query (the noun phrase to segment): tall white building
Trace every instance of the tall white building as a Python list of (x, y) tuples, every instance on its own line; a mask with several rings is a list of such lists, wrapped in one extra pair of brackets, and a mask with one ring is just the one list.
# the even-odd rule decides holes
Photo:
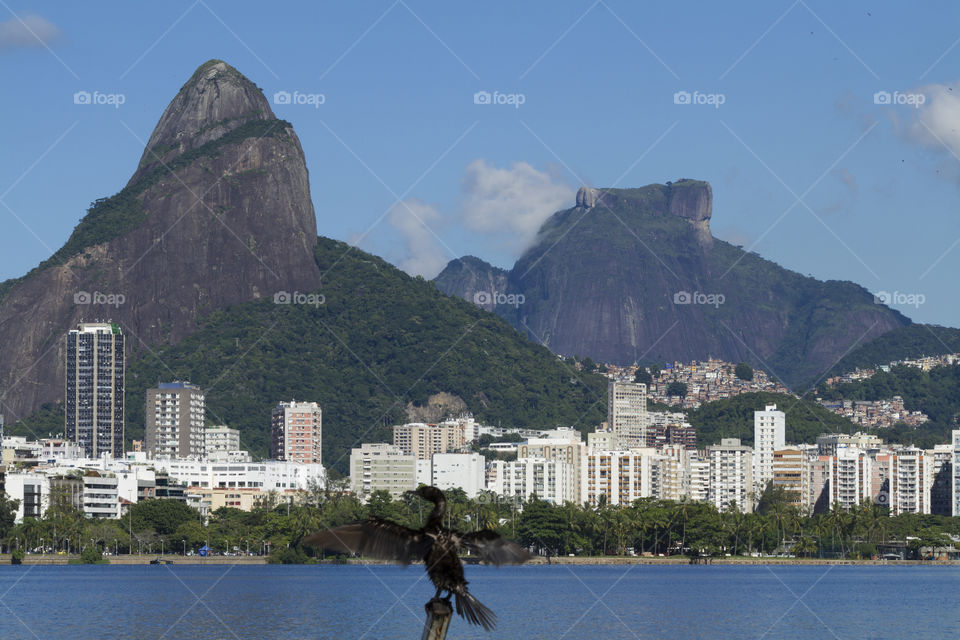
[(777, 410), (776, 405), (767, 405), (764, 411), (754, 411), (754, 453), (753, 470), (754, 482), (759, 494), (774, 477), (774, 452), (785, 447), (785, 413)]
[(547, 460), (543, 458), (526, 458), (508, 462), (502, 461), (493, 461), (490, 465), (490, 481), (487, 488), (500, 496), (528, 500), (534, 495), (539, 499), (558, 504), (575, 501), (576, 497), (576, 490), (573, 483), (574, 473), (572, 465), (556, 460)]
[(707, 459), (709, 463), (710, 477), (708, 500), (719, 510), (724, 510), (734, 501), (740, 511), (746, 513), (753, 510), (753, 451), (750, 447), (742, 445), (738, 438), (721, 439), (720, 445), (714, 445), (707, 448)]
[(953, 449), (952, 464), (952, 472), (953, 476), (952, 489), (952, 516), (960, 516), (960, 430), (952, 430), (952, 445)]
[(316, 402), (292, 402), (280, 402), (272, 411), (272, 430), (271, 457), (278, 460), (318, 465), (322, 463), (321, 447), (322, 443), (322, 409)]
[(432, 456), (431, 465), (431, 480), (430, 484), (442, 490), (454, 488), (461, 488), (469, 498), (474, 498), (485, 489), (485, 457), (475, 453), (468, 454), (454, 453), (437, 453)]
[(202, 458), (205, 453), (205, 397), (203, 392), (198, 386), (187, 382), (177, 381), (169, 383), (161, 383), (155, 388), (146, 390), (146, 423), (145, 428), (146, 450), (152, 457)]
[(124, 435), (124, 388), (125, 374), (124, 337), (117, 323), (81, 323), (76, 330), (70, 330), (66, 337), (65, 436), (84, 449), (86, 457), (97, 458), (106, 455), (116, 458), (123, 457)]
[(836, 454), (831, 459), (831, 466), (829, 478), (830, 498), (830, 504), (839, 503), (842, 508), (847, 509), (860, 505), (864, 500), (873, 500), (873, 461), (867, 453), (856, 447), (838, 447)]
[(648, 445), (646, 436), (647, 428), (647, 421), (646, 400), (647, 390), (645, 384), (626, 381), (610, 380), (608, 387), (608, 422), (609, 428), (617, 438), (617, 448), (626, 449), (633, 447), (644, 447)]
[(656, 453), (653, 449), (642, 448), (630, 450), (615, 450), (609, 451), (590, 449), (585, 452), (582, 458), (580, 500), (595, 507), (602, 500), (609, 505), (629, 505), (638, 498), (652, 497), (654, 489), (654, 478), (658, 465)]
[(359, 496), (365, 498), (375, 491), (382, 490), (388, 491), (393, 497), (398, 498), (405, 492), (416, 488), (417, 468), (417, 458), (413, 455), (404, 453), (398, 446), (385, 443), (363, 443), (361, 447), (352, 449), (350, 459), (350, 478), (352, 491)]

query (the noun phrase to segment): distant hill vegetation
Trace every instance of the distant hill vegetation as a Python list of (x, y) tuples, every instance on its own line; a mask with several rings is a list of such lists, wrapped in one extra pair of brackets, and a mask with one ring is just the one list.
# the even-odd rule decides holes
[(960, 353), (960, 329), (924, 324), (912, 324), (894, 330), (870, 341), (854, 350), (838, 362), (831, 370), (829, 375), (833, 376), (851, 372), (858, 368), (871, 368), (896, 361), (924, 356), (932, 356), (953, 353)]

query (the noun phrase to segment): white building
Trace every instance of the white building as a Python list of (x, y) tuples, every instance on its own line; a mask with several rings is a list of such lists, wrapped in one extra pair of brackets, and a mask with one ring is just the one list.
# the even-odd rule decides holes
[(361, 447), (352, 449), (350, 459), (350, 477), (352, 490), (356, 495), (365, 498), (375, 491), (382, 490), (388, 491), (393, 497), (398, 498), (405, 492), (416, 488), (417, 466), (417, 458), (413, 455), (406, 454), (397, 446), (384, 443), (363, 443)]
[(595, 507), (602, 499), (609, 505), (629, 505), (636, 499), (653, 496), (655, 470), (658, 465), (656, 453), (653, 449), (642, 449), (604, 451), (589, 449), (583, 456), (581, 471), (581, 486), (580, 497), (583, 502)]
[(488, 489), (498, 495), (517, 499), (528, 500), (534, 495), (539, 499), (558, 504), (575, 500), (576, 492), (573, 481), (574, 473), (572, 466), (564, 462), (539, 458), (525, 458), (510, 462), (500, 461), (490, 462), (490, 469)]
[(837, 453), (832, 457), (829, 480), (830, 496), (830, 504), (838, 503), (845, 509), (860, 505), (864, 500), (873, 500), (873, 461), (867, 453), (856, 447), (841, 447), (837, 448)]
[(454, 488), (461, 488), (469, 498), (474, 498), (485, 489), (485, 459), (481, 454), (437, 453), (432, 456), (431, 484), (442, 490)]
[(622, 449), (647, 446), (646, 437), (647, 418), (646, 411), (646, 398), (647, 390), (645, 384), (626, 381), (610, 380), (608, 387), (608, 422), (609, 428), (615, 435), (617, 439), (617, 448)]
[(952, 445), (953, 449), (952, 464), (953, 481), (952, 486), (952, 516), (960, 516), (960, 430), (952, 430)]
[(188, 486), (206, 489), (231, 488), (254, 488), (265, 492), (274, 491), (281, 493), (290, 490), (305, 490), (318, 483), (322, 485), (325, 480), (325, 473), (322, 465), (270, 460), (250, 463), (222, 463), (200, 460), (163, 459), (153, 461), (153, 465), (157, 472), (166, 472), (173, 479)]
[(218, 460), (229, 460), (231, 456), (230, 453), (241, 452), (240, 434), (239, 430), (230, 428), (225, 425), (208, 427), (205, 431), (204, 443), (205, 441), (205, 457), (209, 459)]
[(714, 445), (707, 448), (707, 459), (709, 463), (710, 477), (708, 500), (719, 510), (725, 510), (734, 501), (740, 511), (745, 513), (753, 511), (753, 448), (742, 445), (739, 439), (733, 438), (721, 440), (720, 445)]
[(763, 491), (768, 482), (772, 481), (774, 476), (773, 467), (774, 451), (783, 449), (785, 445), (785, 413), (777, 410), (776, 405), (767, 405), (764, 411), (754, 411), (754, 453), (753, 470), (754, 480), (758, 493)]
[(437, 424), (413, 423), (393, 426), (393, 444), (401, 449), (405, 454), (413, 455), (420, 460), (429, 460), (435, 453), (445, 453), (461, 451), (466, 443), (465, 425), (457, 421), (448, 421)]

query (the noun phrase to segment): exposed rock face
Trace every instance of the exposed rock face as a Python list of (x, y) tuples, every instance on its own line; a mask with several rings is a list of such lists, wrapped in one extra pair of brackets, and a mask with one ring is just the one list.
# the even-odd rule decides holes
[[(580, 189), (575, 208), (555, 213), (542, 227), (537, 241), (507, 273), (507, 290), (523, 295), (523, 305), (498, 305), (494, 311), (559, 354), (589, 356), (597, 360), (621, 364), (702, 359), (712, 356), (735, 362), (747, 361), (794, 385), (807, 382), (829, 369), (848, 349), (910, 322), (903, 315), (875, 302), (871, 293), (850, 282), (821, 282), (787, 270), (710, 236), (712, 193), (709, 183), (682, 179), (670, 185), (652, 185), (637, 189)], [(471, 300), (471, 279), (449, 277), (456, 261), (436, 279), (441, 290)]]
[(509, 294), (508, 272), (473, 256), (467, 256), (451, 261), (434, 280), (442, 291), (456, 291), (466, 299), (471, 301), (488, 311), (493, 311), (496, 307), (497, 294)]
[[(23, 416), (47, 402), (63, 400), (63, 334), (82, 320), (109, 319), (119, 323), (127, 337), (128, 351), (178, 342), (197, 328), (197, 318), (217, 309), (281, 292), (318, 290), (321, 278), (312, 254), (317, 234), (304, 157), (298, 140), (290, 124), (276, 119), (262, 93), (235, 69), (217, 60), (201, 66), (166, 109), (150, 139), (141, 163), (124, 192), (136, 200), (134, 208), (142, 219), (136, 227), (121, 236), (83, 248), (60, 264), (35, 270), (10, 290), (0, 303), (0, 391), (8, 422)], [(91, 213), (73, 234), (91, 226)]]

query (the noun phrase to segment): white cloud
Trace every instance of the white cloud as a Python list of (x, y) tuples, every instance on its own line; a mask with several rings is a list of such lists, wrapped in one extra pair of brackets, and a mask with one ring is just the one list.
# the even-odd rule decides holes
[(42, 46), (50, 44), (61, 35), (61, 30), (55, 25), (39, 15), (29, 14), (22, 17), (14, 17), (0, 23), (0, 49), (7, 48), (18, 48)]
[(449, 259), (436, 237), (434, 229), (438, 227), (443, 220), (443, 215), (431, 205), (418, 199), (412, 198), (398, 203), (392, 207), (386, 219), (403, 237), (406, 254), (398, 266), (411, 275), (419, 275), (431, 279), (439, 274)]
[[(925, 146), (950, 153), (960, 159), (960, 87), (941, 84), (931, 84), (915, 90), (925, 96), (925, 101), (916, 111), (916, 116), (907, 129), (907, 134), (912, 140)], [(900, 111), (908, 111), (912, 109), (908, 107)]]
[(507, 248), (517, 255), (531, 243), (544, 221), (556, 211), (574, 206), (575, 190), (549, 173), (539, 171), (526, 162), (514, 162), (509, 169), (494, 167), (480, 157), (468, 165), (461, 183), (462, 202), (460, 216), (466, 227), (473, 231), (485, 234), (502, 248)]

